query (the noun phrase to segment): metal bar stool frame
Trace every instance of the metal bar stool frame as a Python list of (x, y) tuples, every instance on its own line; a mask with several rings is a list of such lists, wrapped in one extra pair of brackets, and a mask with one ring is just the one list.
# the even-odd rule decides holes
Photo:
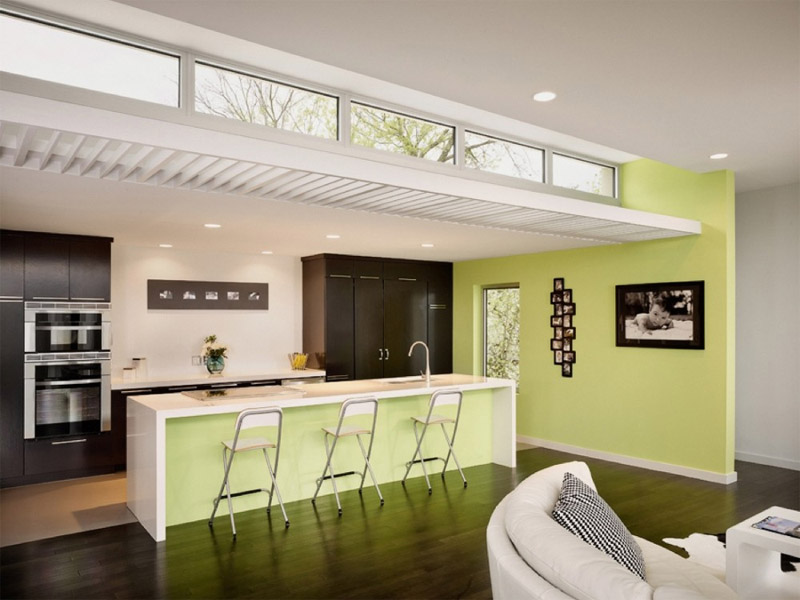
[[(311, 501), (314, 505), (324, 479), (330, 479), (337, 505), (339, 517), (343, 514), (335, 478), (350, 475), (361, 475), (360, 485), (358, 489), (359, 494), (362, 494), (366, 475), (368, 471), (380, 501), (380, 505), (384, 506), (384, 501), (370, 462), (370, 458), (373, 445), (378, 406), (378, 401), (376, 397), (364, 397), (345, 400), (340, 407), (338, 422), (335, 429), (323, 427), (326, 452), (326, 463), (321, 476), (316, 480), (317, 486)], [(364, 469), (360, 472), (354, 470), (336, 474), (333, 464), (333, 454), (338, 440), (342, 437), (355, 436), (365, 462)], [(344, 420), (349, 417), (371, 413), (372, 413), (372, 426), (368, 429), (344, 425)], [(366, 450), (361, 439), (361, 435), (370, 435), (369, 445)], [(331, 444), (329, 438), (334, 438)]]
[[(411, 417), (417, 445), (412, 460), (406, 463), (407, 468), (401, 482), (404, 486), (413, 465), (419, 463), (422, 467), (429, 494), (433, 493), (425, 463), (436, 460), (444, 460), (444, 466), (441, 473), (443, 481), (451, 454), (465, 487), (467, 487), (467, 482), (453, 447), (459, 423), (463, 397), (462, 392), (458, 390), (438, 390), (431, 395), (428, 412), (425, 417)], [(421, 448), (428, 426), (439, 424), (448, 447), (448, 452), (446, 458), (436, 457), (423, 457)], [(436, 406), (457, 405), (455, 418), (447, 417), (433, 414)], [(445, 427), (445, 423), (453, 423), (452, 433), (449, 437)], [(421, 434), (417, 427), (422, 424)]]
[[(221, 499), (226, 496), (228, 505), (234, 541), (237, 535), (231, 498), (259, 492), (266, 492), (269, 496), (266, 512), (270, 514), (274, 494), (277, 498), (287, 529), (290, 525), (276, 479), (279, 463), (282, 432), (283, 413), (280, 407), (246, 409), (239, 413), (236, 420), (234, 438), (223, 442), (223, 458), (224, 476), (219, 492), (213, 501), (214, 506), (208, 522), (209, 527), (213, 527), (213, 521)], [(229, 477), (234, 458), (237, 452), (245, 452), (262, 449), (271, 483), (270, 489), (262, 488), (239, 492), (231, 493)], [(277, 441), (273, 443), (268, 439), (259, 437), (249, 438), (241, 437), (242, 430), (252, 429), (256, 427), (277, 427)], [(267, 448), (275, 448), (274, 469), (267, 452)]]

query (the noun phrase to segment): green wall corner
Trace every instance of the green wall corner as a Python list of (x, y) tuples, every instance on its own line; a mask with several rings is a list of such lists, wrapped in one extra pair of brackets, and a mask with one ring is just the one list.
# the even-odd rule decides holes
[[(648, 160), (639, 160), (621, 166), (621, 202), (623, 207), (698, 220), (703, 224), (703, 234), (669, 239), (463, 262), (454, 264), (454, 371), (479, 374), (482, 368), (481, 289), (488, 285), (518, 283), (520, 287), (521, 378), (517, 399), (517, 434), (603, 452), (722, 474), (734, 471), (735, 343), (735, 199), (733, 175), (727, 171), (698, 174)], [(615, 347), (615, 285), (684, 280), (705, 280), (705, 350), (691, 350)], [(578, 333), (574, 345), (577, 357), (573, 378), (562, 378), (549, 347), (551, 307), (549, 297), (554, 277), (565, 277), (566, 288), (572, 288), (577, 309), (574, 321)]]

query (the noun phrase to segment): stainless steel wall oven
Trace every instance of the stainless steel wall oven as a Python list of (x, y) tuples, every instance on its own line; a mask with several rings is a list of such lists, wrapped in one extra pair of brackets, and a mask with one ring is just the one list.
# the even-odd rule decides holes
[(25, 353), (43, 353), (90, 352), (109, 351), (111, 346), (110, 303), (54, 302), (25, 302)]
[(25, 381), (24, 438), (30, 439), (98, 433), (111, 429), (110, 352), (72, 353), (25, 354)]

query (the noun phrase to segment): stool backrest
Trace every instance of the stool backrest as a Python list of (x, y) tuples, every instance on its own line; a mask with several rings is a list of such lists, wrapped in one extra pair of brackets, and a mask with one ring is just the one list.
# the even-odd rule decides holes
[(451, 405), (460, 405), (462, 400), (462, 392), (457, 390), (440, 390), (433, 393), (430, 400), (430, 407), (432, 408), (436, 406)]
[(267, 427), (269, 426), (280, 427), (282, 423), (282, 410), (278, 407), (268, 407), (264, 408), (247, 409), (239, 413), (236, 423), (236, 431), (258, 427)]
[(378, 400), (374, 397), (363, 397), (361, 398), (351, 398), (342, 403), (340, 410), (340, 420), (347, 417), (366, 414), (374, 414), (377, 412)]

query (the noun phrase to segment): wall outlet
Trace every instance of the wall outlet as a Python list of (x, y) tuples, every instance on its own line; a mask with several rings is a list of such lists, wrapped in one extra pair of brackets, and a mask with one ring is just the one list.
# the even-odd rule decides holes
[(197, 355), (193, 355), (191, 358), (191, 362), (193, 366), (200, 366), (202, 365), (201, 356)]

